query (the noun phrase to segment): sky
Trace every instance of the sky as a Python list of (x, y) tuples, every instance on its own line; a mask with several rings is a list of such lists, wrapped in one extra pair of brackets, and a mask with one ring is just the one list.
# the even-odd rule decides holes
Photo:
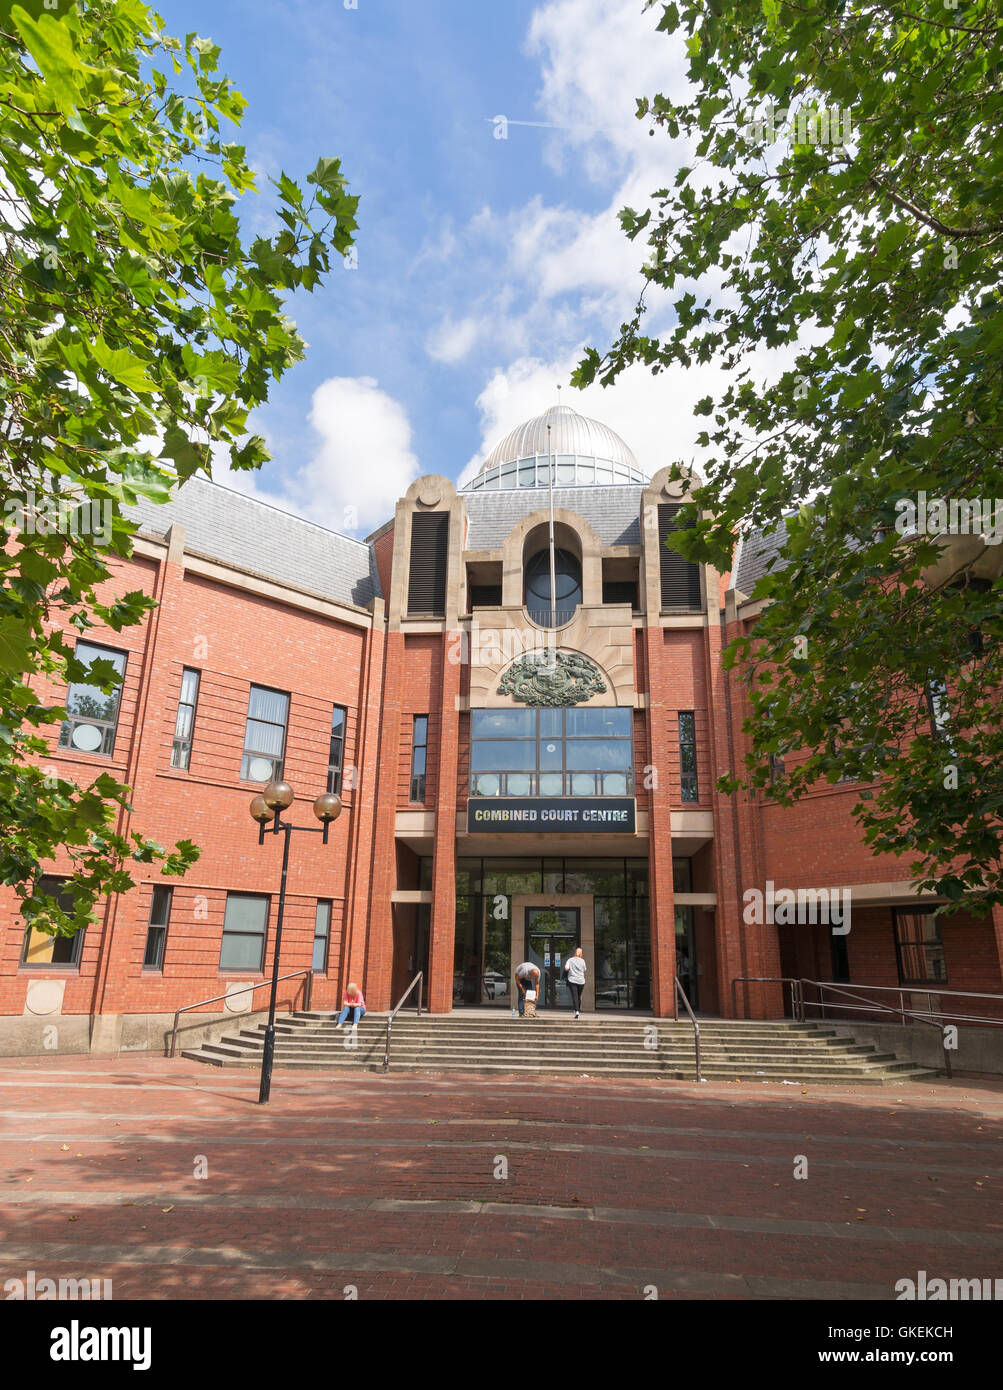
[[(686, 148), (635, 119), (637, 96), (684, 92), (685, 68), (679, 39), (655, 32), (661, 7), (644, 12), (641, 0), (256, 0), (158, 0), (170, 33), (196, 31), (221, 45), (221, 67), (249, 101), (239, 134), (263, 192), (239, 205), (247, 238), (278, 230), (268, 178), (284, 171), (301, 183), (319, 156), (338, 156), (352, 192), (361, 196), (354, 263), (334, 265), (321, 290), (297, 293), (287, 305), (309, 349), (251, 420), (274, 456), (257, 475), (215, 471), (216, 480), (360, 539), (392, 517), (395, 502), (418, 475), (439, 472), (462, 483), (505, 432), (561, 400), (620, 432), (648, 473), (676, 460), (700, 462), (692, 405), (712, 388), (713, 367), (659, 374), (632, 367), (614, 387), (574, 391), (568, 380), (586, 345), (608, 348), (639, 297), (644, 244), (627, 241), (616, 216), (622, 206), (642, 207), (686, 160)], [(671, 302), (648, 294), (647, 332), (672, 322)]]

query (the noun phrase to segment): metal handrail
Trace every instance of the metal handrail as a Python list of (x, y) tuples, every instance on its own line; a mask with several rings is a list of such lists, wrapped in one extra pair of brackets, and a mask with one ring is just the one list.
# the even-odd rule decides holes
[[(906, 1017), (914, 1018), (935, 1028), (942, 1035), (945, 1069), (948, 1079), (952, 1079), (952, 1068), (949, 1050), (946, 1044), (947, 1039), (943, 1035), (943, 1026), (935, 1022), (933, 1016), (902, 1008), (896, 1009), (879, 1001), (869, 1002), (863, 999), (868, 1011), (878, 1009), (900, 1015), (904, 1022)], [(827, 982), (821, 982), (802, 979), (800, 984), (810, 984), (820, 991), (825, 988), (834, 989), (837, 994), (843, 994), (850, 998), (862, 999), (862, 995), (856, 994), (842, 986)], [(802, 1007), (810, 1006), (824, 1008), (824, 1000), (805, 1002), (802, 994)], [(845, 1008), (852, 1010), (854, 1006), (846, 1004)]]
[[(233, 998), (242, 993), (270, 985), (272, 980), (263, 980), (238, 990), (228, 991), (183, 1007), (175, 1012), (168, 1057), (174, 1059), (179, 1018), (181, 1014), (204, 1005), (224, 999)], [(276, 983), (302, 975), (307, 975), (305, 1005), (306, 1010), (310, 1009), (312, 997), (312, 969), (301, 969), (279, 977)]]
[[(816, 981), (802, 980), (801, 984), (811, 984), (820, 990), (829, 989), (845, 992), (847, 984), (851, 984), (855, 992), (894, 993), (899, 994), (899, 1008), (865, 1001), (861, 1007), (845, 1005), (848, 1010), (865, 1012), (871, 1009), (882, 1008), (900, 1014), (903, 1018), (912, 1017), (984, 1024), (990, 1026), (1003, 1026), (1003, 1019), (979, 1015), (955, 1014), (940, 1010), (906, 1009), (904, 1005), (905, 993), (995, 1000), (1003, 1004), (1003, 993), (977, 992), (943, 989), (933, 983), (929, 985), (906, 985), (884, 986), (856, 984), (852, 982)], [(825, 1007), (824, 999), (817, 1003), (809, 1001), (812, 1007)]]
[(700, 1044), (700, 1032), (699, 1025), (678, 976), (673, 976), (677, 995), (677, 999), (681, 998), (694, 1028), (695, 1052), (695, 1081), (702, 1082)]
[[(956, 997), (988, 999), (1003, 1002), (1003, 994), (940, 989), (934, 984), (930, 986), (901, 986), (855, 985), (851, 989), (844, 983), (785, 977), (732, 977), (733, 1015), (737, 1017), (737, 999), (735, 987), (739, 982), (788, 983), (792, 985), (792, 1008), (795, 1021), (806, 1022), (807, 1007), (820, 1009), (824, 1018), (826, 1003), (824, 991), (829, 990), (840, 996), (834, 1003), (847, 1012), (871, 1013), (879, 1011), (896, 1015), (904, 1022), (915, 1020), (932, 1026), (943, 1035), (945, 1022), (966, 1022), (991, 1026), (1003, 1026), (1003, 1019), (974, 1015), (948, 1013), (942, 1010), (922, 1010), (905, 1008), (904, 993), (924, 993)], [(865, 993), (893, 992), (899, 995), (899, 1007), (865, 997)], [(952, 1065), (946, 1037), (943, 1037), (945, 1070), (948, 1079), (952, 1078)], [(820, 994), (818, 1000), (806, 1000), (804, 988), (808, 984)], [(842, 998), (858, 1000), (856, 1004), (842, 1003)]]
[(382, 1069), (384, 1074), (388, 1070), (390, 1062), (391, 1028), (394, 1019), (417, 984), (419, 988), (417, 1003), (417, 1015), (420, 1019), (422, 1008), (422, 990), (423, 972), (418, 972), (397, 1004), (387, 1017), (385, 1051)]

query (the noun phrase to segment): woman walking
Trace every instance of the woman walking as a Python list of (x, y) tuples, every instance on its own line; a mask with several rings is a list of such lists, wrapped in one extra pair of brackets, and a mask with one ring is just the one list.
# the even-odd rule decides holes
[(580, 1014), (582, 993), (585, 982), (587, 966), (583, 956), (583, 949), (579, 946), (567, 960), (564, 967), (567, 975), (567, 983), (572, 996), (575, 1020), (579, 1018)]

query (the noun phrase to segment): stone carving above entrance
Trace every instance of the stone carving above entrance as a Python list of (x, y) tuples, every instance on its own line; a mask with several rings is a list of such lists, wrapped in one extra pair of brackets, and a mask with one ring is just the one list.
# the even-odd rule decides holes
[(598, 666), (580, 653), (546, 652), (527, 655), (516, 661), (504, 675), (498, 687), (498, 695), (510, 695), (514, 700), (533, 706), (569, 706), (587, 702), (593, 695), (606, 693), (607, 687)]

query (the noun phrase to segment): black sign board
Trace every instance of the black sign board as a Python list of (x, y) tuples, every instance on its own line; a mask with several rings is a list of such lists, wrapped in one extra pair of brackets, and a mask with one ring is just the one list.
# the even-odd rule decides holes
[(484, 832), (523, 833), (553, 832), (558, 833), (635, 833), (635, 800), (631, 798), (473, 798), (468, 801), (468, 833)]

